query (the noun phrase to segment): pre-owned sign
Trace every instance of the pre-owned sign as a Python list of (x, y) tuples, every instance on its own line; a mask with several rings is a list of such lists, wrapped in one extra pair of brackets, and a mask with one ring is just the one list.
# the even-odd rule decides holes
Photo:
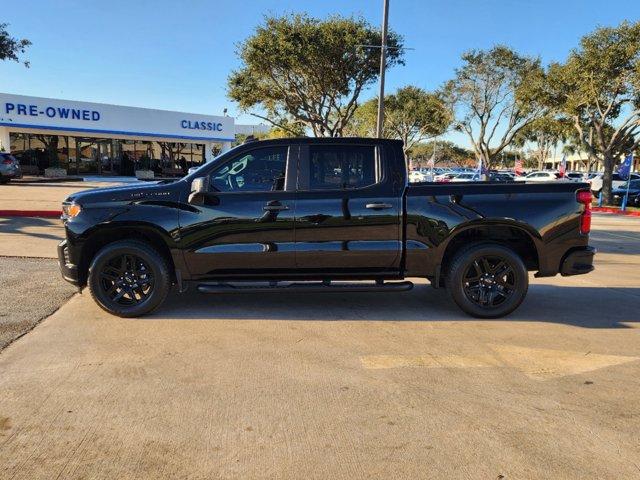
[(24, 128), (45, 129), (74, 132), (93, 132), (107, 134), (175, 138), (231, 141), (234, 137), (234, 125), (233, 118), (122, 106), (13, 95), (0, 93), (0, 126), (12, 126)]

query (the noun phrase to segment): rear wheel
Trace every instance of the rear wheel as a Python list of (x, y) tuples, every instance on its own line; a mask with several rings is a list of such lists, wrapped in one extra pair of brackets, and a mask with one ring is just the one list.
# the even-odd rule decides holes
[(150, 313), (161, 305), (167, 296), (171, 286), (169, 269), (166, 259), (152, 247), (142, 242), (136, 241), (119, 241), (106, 246), (97, 253), (93, 260), (89, 269), (88, 285), (92, 296), (98, 305), (108, 312), (121, 317), (135, 317)]
[(465, 312), (475, 317), (482, 318), (496, 318), (504, 316), (512, 312), (521, 304), (525, 297), (528, 289), (528, 275), (527, 270), (521, 258), (509, 248), (499, 244), (483, 243), (467, 247), (456, 254), (448, 270), (446, 277), (446, 287), (454, 302)]

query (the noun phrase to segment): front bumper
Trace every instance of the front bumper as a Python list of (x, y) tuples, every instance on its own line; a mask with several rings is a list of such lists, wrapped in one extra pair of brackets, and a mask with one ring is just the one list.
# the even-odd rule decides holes
[(594, 270), (593, 259), (597, 251), (594, 247), (587, 246), (585, 247), (580, 247), (569, 252), (564, 258), (561, 264), (560, 272), (562, 276), (567, 276), (585, 274)]
[(78, 271), (77, 265), (70, 263), (69, 251), (67, 244), (67, 240), (63, 240), (58, 246), (58, 255), (59, 265), (63, 279), (76, 286), (79, 286)]

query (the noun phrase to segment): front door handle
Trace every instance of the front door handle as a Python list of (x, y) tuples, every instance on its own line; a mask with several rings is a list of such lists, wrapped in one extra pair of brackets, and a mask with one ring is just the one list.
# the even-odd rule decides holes
[(280, 203), (281, 202), (270, 202), (263, 207), (264, 212), (265, 211), (272, 212), (276, 212), (286, 210), (290, 209), (289, 208), (289, 207)]
[(369, 209), (380, 210), (385, 209), (389, 209), (393, 208), (393, 205), (386, 203), (368, 203), (370, 204), (366, 204), (366, 208)]

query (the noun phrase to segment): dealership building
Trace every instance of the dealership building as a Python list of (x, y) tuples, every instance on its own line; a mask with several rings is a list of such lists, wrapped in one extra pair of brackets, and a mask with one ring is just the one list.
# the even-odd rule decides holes
[(175, 176), (184, 174), (190, 168), (209, 160), (219, 152), (229, 149), (237, 133), (258, 133), (269, 129), (263, 126), (236, 125), (232, 117), (199, 114), (16, 95), (0, 93), (0, 149), (10, 152), (20, 160), (24, 174), (43, 174), (45, 169), (55, 167), (64, 169), (68, 175), (134, 175), (135, 170), (153, 170), (156, 176)]

